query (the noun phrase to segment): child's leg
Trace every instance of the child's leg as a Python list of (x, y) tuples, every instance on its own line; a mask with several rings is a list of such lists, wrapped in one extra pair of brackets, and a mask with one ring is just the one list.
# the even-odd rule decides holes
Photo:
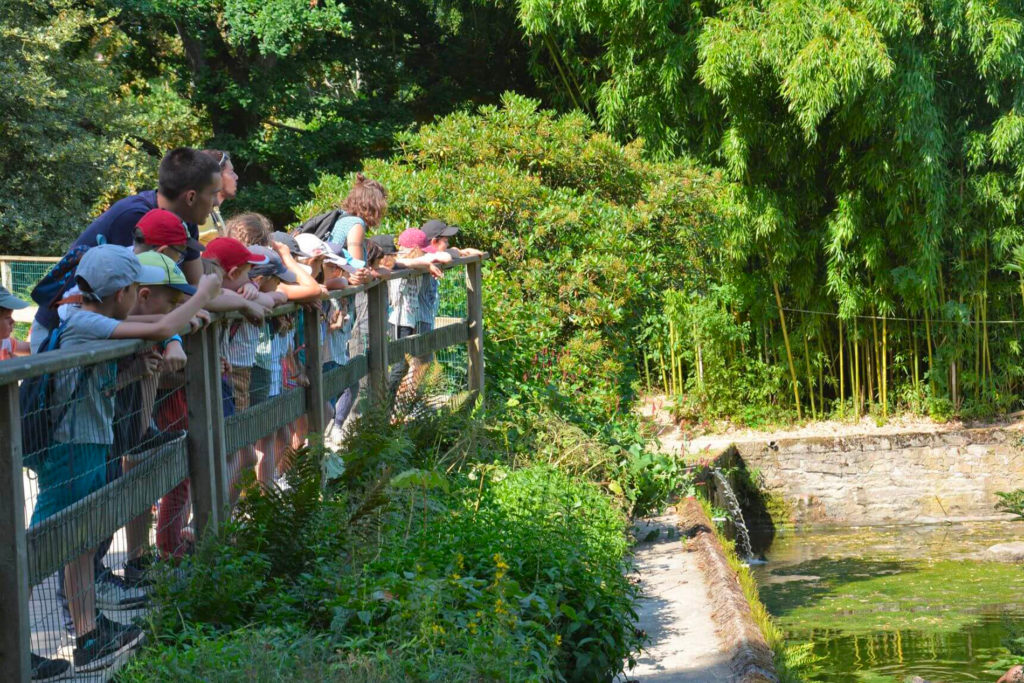
[[(125, 528), (128, 558), (133, 559), (142, 555), (149, 547), (149, 536), (153, 521), (151, 506), (128, 523)], [(141, 439), (150, 425), (150, 417), (153, 413), (156, 397), (159, 375), (153, 375), (139, 380), (139, 385), (141, 397), (141, 406), (140, 415), (145, 418), (139, 420), (141, 430), (137, 436)], [(125, 475), (142, 461), (134, 461), (126, 456), (121, 462)]]
[(87, 552), (77, 557), (64, 568), (66, 591), (72, 618), (76, 633), (80, 635), (90, 633), (96, 628), (95, 583), (93, 560), (94, 552)]
[(185, 552), (180, 540), (181, 532), (185, 525), (187, 516), (187, 505), (189, 500), (190, 486), (189, 480), (185, 479), (161, 499), (157, 523), (156, 540), (157, 546), (165, 558), (182, 556)]

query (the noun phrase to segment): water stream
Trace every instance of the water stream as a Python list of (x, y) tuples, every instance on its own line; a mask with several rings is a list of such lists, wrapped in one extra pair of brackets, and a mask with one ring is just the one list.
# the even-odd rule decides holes
[(713, 472), (727, 505), (737, 532), (736, 549), (740, 555), (740, 559), (750, 562), (754, 559), (749, 531), (745, 522), (741, 506), (728, 480), (719, 469), (715, 468)]
[(804, 644), (820, 659), (805, 675), (806, 680), (839, 683), (901, 683), (912, 675), (946, 683), (995, 680), (1014, 662), (1004, 644), (1009, 637), (1024, 637), (1024, 567), (981, 561), (983, 550), (994, 543), (1024, 540), (1024, 523), (1007, 522), (896, 527), (781, 529), (767, 554), (767, 564), (753, 568), (765, 605), (786, 632), (788, 645)]

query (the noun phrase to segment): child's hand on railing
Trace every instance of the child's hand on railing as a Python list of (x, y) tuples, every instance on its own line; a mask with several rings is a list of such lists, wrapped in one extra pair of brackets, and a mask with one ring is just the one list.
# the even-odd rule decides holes
[(241, 310), (242, 315), (244, 316), (249, 323), (259, 326), (263, 324), (267, 312), (266, 308), (259, 304), (254, 302), (247, 302), (246, 307)]
[(193, 333), (210, 323), (210, 313), (204, 309), (200, 309), (189, 322), (189, 332)]
[(153, 347), (139, 356), (137, 369), (139, 376), (148, 377), (158, 374), (160, 372), (163, 360), (163, 355)]
[(237, 293), (247, 300), (252, 301), (256, 299), (259, 295), (259, 288), (252, 282), (247, 282), (238, 289)]
[(167, 373), (179, 372), (185, 369), (187, 360), (187, 356), (183, 349), (181, 344), (174, 340), (166, 346), (163, 352), (162, 361), (162, 372)]

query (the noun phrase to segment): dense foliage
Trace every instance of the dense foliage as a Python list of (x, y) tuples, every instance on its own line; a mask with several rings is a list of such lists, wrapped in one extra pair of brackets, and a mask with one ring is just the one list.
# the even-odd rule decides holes
[[(482, 107), (478, 114), (457, 113), (399, 138), (400, 152), (391, 160), (366, 162), (364, 172), (384, 183), (392, 198), (382, 231), (397, 232), (436, 217), (463, 228), (456, 243), (485, 249), (494, 256), (485, 269), (484, 300), (488, 390), (523, 404), (549, 406), (596, 434), (608, 426), (608, 418), (626, 411), (641, 360), (637, 345), (648, 327), (644, 316), (658, 309), (662, 292), (706, 277), (704, 265), (718, 218), (711, 203), (722, 183), (687, 161), (653, 162), (646, 160), (639, 142), (625, 147), (593, 129), (592, 123), (580, 113), (559, 116), (520, 96), (505, 95), (502, 107)], [(295, 210), (301, 218), (327, 209), (345, 195), (351, 179), (325, 175), (314, 189), (314, 199)]]
[(330, 0), (202, 0), (194, 3), (175, 0), (12, 0), (0, 6), (0, 67), (7, 97), (0, 111), (0, 127), (6, 144), (0, 152), (0, 253), (55, 253), (95, 214), (120, 197), (155, 185), (156, 165), (165, 150), (184, 143), (230, 149), (241, 180), (241, 195), (226, 210), (258, 209), (279, 220), (291, 219), (290, 207), (308, 196), (309, 183), (318, 170), (346, 171), (367, 155), (388, 155), (398, 131), (471, 103), (493, 102), (504, 89), (532, 92), (528, 53), (510, 4), (470, 1), (378, 0), (353, 4)]
[[(1024, 319), (1019, 276), (1024, 247), (1020, 225), (1024, 179), (1024, 128), (1022, 124), (1024, 12), (1018, 3), (953, 0), (735, 0), (691, 3), (522, 0), (519, 11), (527, 32), (562, 45), (564, 62), (605, 128), (623, 137), (642, 136), (661, 153), (685, 151), (723, 168), (736, 187), (720, 198), (735, 218), (719, 243), (717, 287), (689, 292), (694, 304), (676, 319), (683, 389), (711, 404), (712, 412), (734, 413), (706, 392), (740, 393), (744, 403), (755, 403), (766, 390), (780, 400), (777, 367), (785, 373), (790, 408), (816, 415), (831, 408), (857, 414), (870, 403), (883, 418), (892, 407), (926, 408), (935, 414), (1005, 410), (1020, 392), (1022, 373), (1017, 325), (991, 325), (988, 321)], [(717, 368), (700, 368), (708, 347), (718, 350)]]
[(613, 677), (641, 643), (633, 624), (636, 592), (624, 574), (628, 549), (625, 514), (613, 496), (586, 478), (571, 476), (539, 460), (527, 463), (523, 444), (508, 440), (500, 424), (479, 416), (448, 412), (405, 423), (372, 413), (361, 420), (349, 448), (341, 453), (346, 468), (322, 467), (322, 451), (314, 447), (294, 454), (288, 490), (248, 490), (225, 533), (209, 539), (179, 569), (166, 568), (157, 585), (155, 609), (148, 616), (152, 642), (120, 675), (120, 680), (300, 680), (338, 678), (349, 680), (595, 680)]

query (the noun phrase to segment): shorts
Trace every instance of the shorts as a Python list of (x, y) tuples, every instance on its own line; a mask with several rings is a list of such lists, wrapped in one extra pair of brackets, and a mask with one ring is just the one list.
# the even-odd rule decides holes
[(236, 409), (239, 411), (245, 411), (250, 405), (251, 367), (232, 367), (230, 375), (233, 389), (233, 395)]
[(57, 513), (69, 507), (107, 484), (106, 474), (109, 445), (99, 444), (54, 443), (48, 448), (44, 461), (36, 468), (39, 490), (29, 526), (35, 526)]
[(268, 400), (271, 381), (271, 372), (265, 368), (255, 365), (250, 370), (249, 401), (249, 408)]

